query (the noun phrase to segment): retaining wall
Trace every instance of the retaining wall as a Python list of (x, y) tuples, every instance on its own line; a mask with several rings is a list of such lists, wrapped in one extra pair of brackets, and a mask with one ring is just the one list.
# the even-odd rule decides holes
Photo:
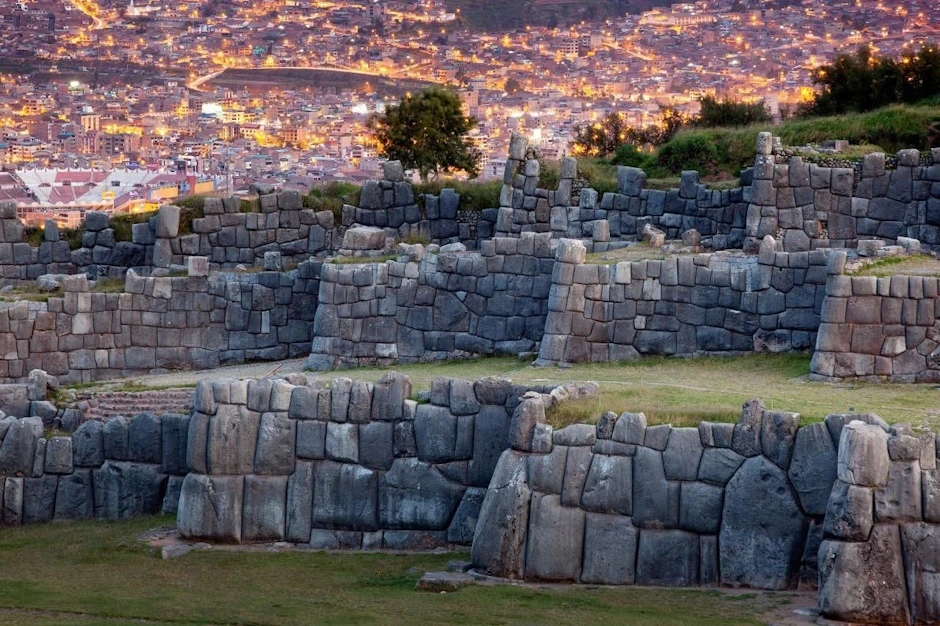
[(507, 447), (511, 416), (524, 390), (504, 379), (488, 378), (473, 383), (461, 379), (434, 379), (428, 403), (419, 404), (409, 399), (412, 385), (407, 377), (389, 372), (375, 384), (343, 378), (335, 379), (329, 387), (317, 382), (298, 385), (273, 380), (201, 383), (196, 390), (188, 456), (191, 472), (183, 482), (178, 525), (183, 536), (228, 541), (288, 540), (321, 548), (411, 549), (470, 543), (483, 497), (499, 455)]
[(175, 513), (183, 477), (187, 473), (186, 456), (189, 416), (170, 414), (159, 416), (143, 413), (129, 419), (117, 416), (106, 422), (87, 421), (70, 437), (43, 438), (43, 423), (39, 417), (19, 418), (7, 417), (0, 420), (0, 484), (3, 488), (1, 524), (8, 526), (54, 521), (93, 519), (113, 520), (160, 513)]
[(550, 233), (524, 233), (520, 238), (497, 238), (484, 242), (480, 253), (466, 252), (461, 245), (442, 248), (439, 254), (425, 256), (416, 246), (414, 261), (364, 265), (323, 265), (318, 306), (314, 323), (313, 342), (307, 366), (314, 369), (438, 360), (476, 354), (515, 354), (533, 350), (543, 333), (551, 273), (554, 262)]
[(30, 370), (41, 369), (65, 382), (80, 382), (171, 369), (206, 368), (253, 359), (281, 359), (306, 354), (310, 344), (313, 318), (317, 305), (319, 262), (307, 262), (288, 272), (268, 272), (167, 277), (138, 277), (133, 270), (127, 272), (124, 293), (93, 293), (84, 274), (63, 280), (63, 295), (50, 297), (47, 302), (0, 303), (0, 378), (11, 382), (26, 377)]
[(545, 363), (627, 360), (640, 354), (677, 355), (730, 352), (807, 350), (814, 346), (827, 276), (827, 257), (824, 251), (796, 253), (776, 252), (776, 242), (767, 237), (758, 256), (738, 256), (720, 253), (603, 265), (585, 264), (585, 247), (578, 241), (564, 240), (558, 245), (544, 336), (538, 358)]
[[(940, 382), (940, 304), (938, 278), (901, 275), (880, 277), (870, 276), (850, 276), (841, 274), (830, 277), (821, 313), (821, 322), (811, 365), (812, 376), (825, 380), (856, 378), (902, 382)], [(846, 259), (842, 256), (834, 260), (843, 268)]]

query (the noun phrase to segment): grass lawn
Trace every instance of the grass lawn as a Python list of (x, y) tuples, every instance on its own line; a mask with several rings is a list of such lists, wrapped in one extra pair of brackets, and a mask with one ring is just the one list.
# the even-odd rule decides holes
[[(437, 376), (463, 377), (473, 380), (490, 374), (506, 376), (519, 383), (559, 384), (575, 381), (597, 381), (601, 387), (600, 400), (571, 403), (551, 417), (557, 426), (579, 420), (592, 420), (605, 410), (644, 412), (650, 423), (670, 422), (676, 425), (696, 425), (700, 420), (737, 421), (742, 403), (753, 397), (760, 397), (769, 409), (799, 412), (804, 423), (817, 421), (832, 413), (875, 412), (890, 422), (909, 422), (916, 427), (940, 428), (940, 387), (935, 385), (846, 383), (836, 384), (815, 382), (808, 379), (810, 356), (803, 354), (767, 355), (754, 354), (738, 357), (704, 357), (691, 359), (650, 357), (627, 363), (578, 365), (568, 368), (535, 368), (515, 358), (488, 358), (470, 361), (397, 366), (391, 369), (409, 374), (416, 390), (429, 389), (431, 379)], [(339, 376), (376, 380), (386, 371), (375, 367), (324, 373), (327, 380)]]
[(193, 552), (176, 560), (162, 561), (156, 551), (136, 539), (145, 530), (174, 522), (166, 516), (115, 523), (98, 522), (62, 523), (0, 530), (0, 622), (6, 626), (60, 625), (177, 624), (297, 625), (302, 624), (530, 624), (740, 625), (766, 623), (771, 611), (786, 611), (793, 594), (729, 593), (712, 590), (673, 590), (630, 588), (542, 588), (508, 585), (471, 586), (456, 593), (436, 594), (413, 590), (419, 574), (409, 574), (408, 569), (440, 570), (450, 558), (467, 558), (466, 554), (413, 554), (407, 555), (305, 552)]

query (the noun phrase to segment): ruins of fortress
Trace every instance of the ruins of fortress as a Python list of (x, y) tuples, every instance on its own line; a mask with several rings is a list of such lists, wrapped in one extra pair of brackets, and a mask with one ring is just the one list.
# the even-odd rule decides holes
[[(0, 275), (14, 290), (0, 293), (0, 445), (1, 523), (11, 525), (75, 519), (120, 519), (159, 512), (176, 513), (183, 537), (226, 542), (286, 541), (321, 549), (416, 549), (469, 545), (477, 572), (508, 579), (673, 586), (729, 585), (769, 589), (817, 588), (823, 617), (863, 623), (940, 624), (940, 438), (866, 414), (833, 414), (820, 423), (799, 427), (799, 416), (749, 401), (737, 424), (702, 423), (696, 429), (647, 424), (642, 413), (603, 413), (596, 422), (553, 430), (545, 416), (555, 405), (597, 393), (597, 386), (521, 387), (503, 379), (439, 379), (415, 401), (409, 378), (391, 371), (375, 383), (312, 374), (199, 383), (189, 412), (87, 420), (46, 400), (49, 385), (302, 356), (314, 371), (504, 354), (529, 354), (537, 365), (618, 361), (648, 356), (810, 351), (815, 379), (940, 383), (940, 305), (937, 273), (867, 273), (866, 260), (922, 257), (929, 271), (940, 242), (940, 149), (868, 155), (858, 163), (832, 168), (805, 159), (764, 133), (740, 188), (714, 191), (686, 171), (677, 190), (648, 189), (642, 170), (618, 168), (618, 191), (601, 195), (584, 185), (573, 159), (564, 159), (556, 189), (539, 188), (540, 164), (521, 137), (513, 136), (499, 207), (468, 213), (453, 190), (418, 199), (398, 163), (387, 163), (383, 180), (365, 183), (357, 207), (345, 206), (341, 216), (305, 209), (297, 192), (263, 193), (256, 212), (243, 213), (236, 199), (207, 198), (202, 215), (183, 225), (180, 209), (169, 205), (133, 229), (132, 241), (118, 241), (106, 215), (89, 213), (79, 248), (73, 250), (50, 223), (39, 246), (30, 245), (11, 205), (0, 206)], [(48, 291), (38, 298), (17, 298), (33, 283)], [(123, 278), (123, 290), (102, 289), (105, 277)], [(72, 435), (43, 437), (54, 426)]]

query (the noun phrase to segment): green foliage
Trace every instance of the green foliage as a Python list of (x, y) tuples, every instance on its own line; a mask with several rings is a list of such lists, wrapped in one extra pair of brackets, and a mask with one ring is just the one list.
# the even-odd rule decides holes
[(85, 231), (84, 224), (75, 228), (64, 228), (60, 229), (60, 240), (66, 241), (69, 245), (70, 250), (76, 250), (82, 247), (81, 246), (82, 238)]
[(406, 169), (417, 169), (425, 182), (432, 173), (435, 178), (442, 172), (465, 171), (473, 179), (479, 174), (482, 155), (467, 135), (477, 124), (476, 119), (464, 115), (461, 101), (454, 93), (441, 89), (430, 89), (416, 95), (407, 96), (396, 106), (389, 107), (384, 116), (372, 119), (372, 125), (376, 138), (383, 147), (382, 155), (392, 160), (400, 160)]
[(494, 208), (499, 206), (499, 198), (503, 180), (467, 181), (443, 179), (437, 179), (416, 185), (414, 189), (419, 205), (423, 205), (425, 194), (432, 195), (439, 195), (444, 188), (453, 188), (460, 196), (460, 211), (481, 211), (488, 208)]
[(182, 208), (196, 209), (201, 211), (204, 207), (206, 196), (200, 195), (194, 195), (184, 198), (175, 200), (174, 204)]
[(655, 147), (667, 142), (684, 126), (687, 120), (674, 108), (660, 106), (660, 120), (655, 125), (639, 128), (628, 125), (624, 114), (619, 112), (608, 113), (600, 122), (580, 125), (575, 128), (575, 137), (571, 144), (573, 154), (581, 156), (606, 157), (616, 153), (622, 145), (631, 145), (641, 147)]
[(649, 163), (652, 155), (641, 151), (633, 145), (629, 144), (618, 146), (610, 160), (610, 164), (614, 165), (643, 168)]
[(709, 172), (714, 169), (719, 157), (714, 140), (706, 134), (689, 134), (679, 135), (660, 149), (657, 155), (657, 164), (673, 172), (680, 172), (684, 170), (696, 170), (700, 172)]
[(303, 207), (316, 211), (331, 211), (337, 224), (342, 220), (342, 208), (344, 204), (356, 206), (359, 202), (360, 187), (351, 183), (333, 181), (314, 188), (303, 198)]
[(129, 213), (110, 216), (110, 225), (114, 232), (115, 241), (132, 241), (132, 228), (134, 224), (146, 222), (157, 213), (155, 212), (148, 212), (144, 213)]
[(24, 240), (33, 247), (37, 247), (44, 242), (44, 230), (36, 226), (28, 226), (24, 228)]
[(412, 233), (407, 236), (402, 238), (398, 242), (410, 245), (418, 244), (427, 246), (430, 242), (427, 236), (419, 233)]
[(830, 115), (853, 111), (863, 112), (897, 103), (913, 104), (940, 95), (940, 48), (934, 43), (924, 45), (918, 50), (911, 49), (905, 52), (899, 60), (874, 54), (868, 45), (860, 47), (855, 54), (840, 54), (830, 63), (815, 69), (813, 78), (815, 83), (821, 86), (821, 90), (810, 105), (804, 108), (804, 114), (817, 115)]
[(239, 202), (239, 213), (256, 213), (260, 211), (260, 206), (258, 198), (241, 198)]
[(771, 121), (770, 113), (763, 102), (755, 103), (748, 103), (727, 99), (719, 100), (710, 96), (706, 96), (700, 99), (701, 110), (699, 114), (693, 121), (695, 126), (711, 127), (745, 126), (756, 123), (765, 123)]

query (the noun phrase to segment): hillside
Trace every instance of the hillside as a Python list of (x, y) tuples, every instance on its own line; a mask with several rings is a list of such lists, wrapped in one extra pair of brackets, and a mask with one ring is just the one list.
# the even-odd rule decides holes
[(638, 13), (657, 6), (664, 6), (672, 3), (666, 0), (447, 0), (448, 9), (454, 11), (459, 10), (463, 21), (469, 28), (488, 31), (501, 31), (532, 25), (564, 26), (581, 22), (616, 18), (629, 13)]

